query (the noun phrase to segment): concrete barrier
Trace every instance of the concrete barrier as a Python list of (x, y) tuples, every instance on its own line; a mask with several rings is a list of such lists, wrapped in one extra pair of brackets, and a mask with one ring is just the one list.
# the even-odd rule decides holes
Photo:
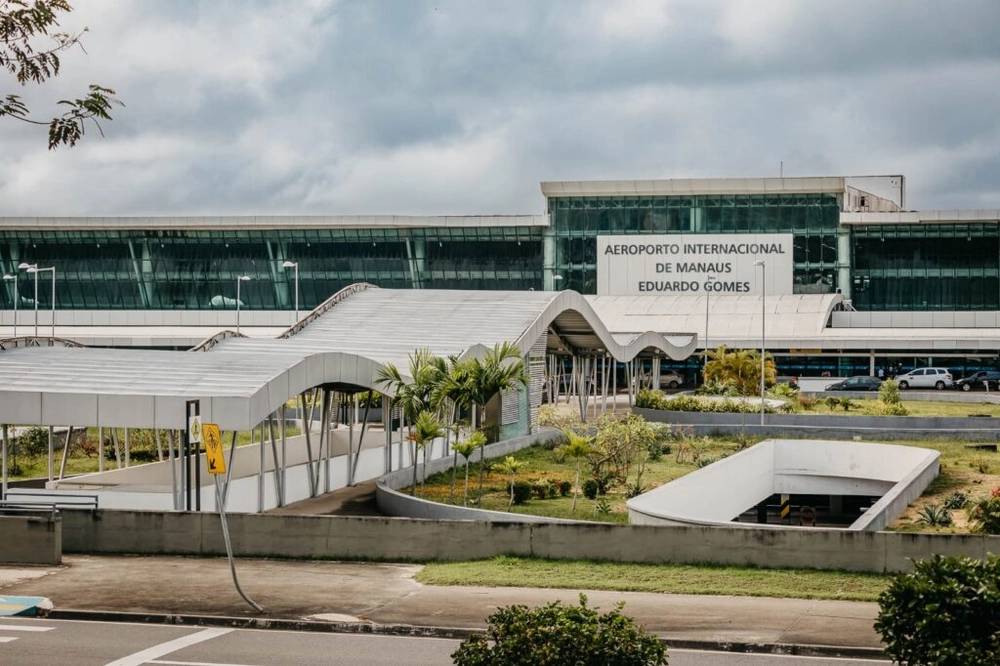
[(996, 442), (1000, 441), (1000, 419), (985, 417), (847, 416), (829, 415), (765, 414), (764, 426), (760, 426), (760, 414), (687, 412), (634, 408), (633, 412), (642, 416), (648, 421), (667, 423), (689, 428), (697, 435), (732, 434), (742, 432), (755, 437), (801, 437), (842, 439), (846, 436), (859, 436), (870, 440), (925, 439), (946, 436), (964, 440)]
[(20, 564), (57, 565), (61, 563), (62, 551), (62, 520), (59, 514), (49, 512), (29, 513), (17, 513), (0, 515), (0, 534), (4, 535), (0, 541), (0, 564)]
[[(413, 484), (413, 470), (411, 466), (380, 477), (376, 484), (376, 501), (380, 511), (388, 516), (445, 520), (473, 520), (499, 522), (573, 522), (560, 519), (495, 511), (438, 503), (403, 493), (398, 490)], [(545, 442), (562, 436), (560, 430), (548, 429), (532, 435), (509, 439), (486, 446), (483, 453), (486, 460), (511, 454), (537, 443)], [(425, 473), (422, 465), (417, 468), (418, 481), (424, 478), (452, 468), (454, 456), (428, 461)], [(458, 473), (464, 474), (464, 458), (459, 456)], [(479, 453), (474, 453), (470, 459), (473, 463), (479, 460)]]
[[(642, 563), (708, 563), (783, 568), (837, 569), (883, 573), (911, 570), (911, 559), (925, 559), (934, 554), (961, 554), (978, 558), (1000, 551), (1000, 537), (822, 530), (770, 530), (682, 526), (646, 526), (588, 523), (508, 523), (473, 521), (418, 520), (401, 518), (233, 514), (229, 520), (234, 551), (238, 556), (381, 560), (385, 561), (466, 560), (506, 554), (556, 559), (582, 559)], [(63, 511), (63, 549), (70, 553), (116, 553), (218, 556), (226, 553), (217, 514), (102, 510), (82, 511)]]

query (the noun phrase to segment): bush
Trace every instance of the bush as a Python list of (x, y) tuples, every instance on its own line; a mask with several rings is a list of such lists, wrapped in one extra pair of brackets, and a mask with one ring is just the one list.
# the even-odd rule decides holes
[(797, 402), (804, 410), (809, 411), (815, 407), (818, 403), (820, 399), (816, 396), (811, 394), (806, 394), (800, 393), (797, 397)]
[(892, 379), (887, 379), (880, 385), (879, 392), (881, 401), (890, 405), (902, 405), (902, 400), (900, 390), (897, 382)]
[(944, 501), (943, 506), (950, 510), (958, 510), (966, 508), (969, 501), (968, 495), (965, 493), (960, 491), (956, 491), (947, 496)]
[(513, 503), (516, 505), (524, 504), (530, 497), (532, 493), (533, 484), (527, 481), (522, 480), (518, 480), (513, 483)]
[(48, 428), (35, 426), (27, 429), (26, 431), (22, 432), (17, 441), (21, 452), (26, 455), (33, 456), (44, 454), (48, 452), (49, 440), (49, 433)]
[(950, 526), (952, 523), (952, 517), (949, 509), (935, 504), (931, 504), (922, 508), (918, 513), (918, 523), (934, 527), (939, 527)]
[(660, 409), (665, 409), (661, 406), (664, 401), (664, 394), (659, 391), (655, 391), (651, 389), (642, 389), (636, 394), (635, 404), (637, 408)]
[(1000, 534), (1000, 487), (993, 489), (990, 496), (974, 500), (968, 511), (968, 515), (971, 531), (976, 533), (993, 535)]
[(613, 611), (602, 615), (586, 606), (586, 596), (580, 594), (580, 606), (566, 606), (557, 601), (534, 609), (521, 605), (502, 607), (488, 617), (486, 634), (469, 636), (451, 656), (456, 666), (483, 666), (497, 664), (508, 666), (563, 666), (615, 664), (619, 666), (656, 666), (667, 663), (667, 648), (654, 636), (647, 633), (630, 618), (622, 614), (622, 604), (617, 605)]
[(599, 487), (598, 482), (594, 479), (586, 479), (582, 486), (582, 491), (585, 497), (592, 500), (597, 498)]
[(985, 560), (935, 555), (929, 560), (916, 562), (913, 573), (897, 575), (879, 598), (879, 610), (875, 627), (886, 646), (886, 655), (900, 664), (953, 665), (986, 665), (1000, 663), (1000, 557), (990, 556)]
[(572, 490), (572, 482), (567, 480), (563, 480), (559, 482), (559, 494), (563, 497), (567, 497)]
[(864, 405), (863, 413), (867, 415), (876, 416), (905, 416), (909, 414), (908, 409), (901, 403), (889, 403), (879, 400), (880, 401), (870, 402)]

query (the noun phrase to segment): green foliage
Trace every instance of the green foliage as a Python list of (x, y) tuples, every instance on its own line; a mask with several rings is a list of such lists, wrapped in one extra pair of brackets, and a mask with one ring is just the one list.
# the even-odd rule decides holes
[[(72, 6), (65, 0), (9, 0), (0, 5), (0, 68), (7, 70), (21, 86), (32, 84), (39, 85), (60, 74), (60, 53), (81, 44), (80, 39), (86, 28), (74, 34), (59, 31), (60, 14), (72, 12)], [(63, 145), (72, 146), (84, 135), (86, 122), (91, 121), (103, 135), (99, 120), (111, 120), (110, 111), (113, 105), (124, 106), (114, 95), (114, 90), (91, 84), (85, 97), (72, 100), (61, 100), (58, 104), (65, 108), (63, 113), (46, 121), (31, 118), (29, 108), (19, 95), (10, 94), (0, 99), (0, 117), (8, 116), (34, 125), (49, 125), (49, 150)]]
[(884, 641), (886, 655), (902, 665), (985, 666), (1000, 663), (1000, 558), (991, 555), (985, 560), (935, 555), (929, 560), (915, 562), (914, 572), (895, 576), (889, 588), (879, 596), (880, 610), (874, 627)]
[(902, 402), (896, 403), (888, 403), (882, 400), (864, 403), (862, 412), (867, 415), (876, 416), (907, 416), (909, 411)]
[(49, 432), (48, 428), (36, 426), (29, 428), (21, 433), (17, 441), (21, 452), (26, 455), (32, 456), (47, 453), (49, 444)]
[(521, 480), (517, 480), (512, 483), (512, 504), (517, 505), (523, 504), (529, 500), (533, 490), (533, 484), (527, 481)]
[(739, 389), (735, 381), (716, 378), (713, 377), (705, 381), (695, 392), (700, 395), (706, 395), (736, 397), (740, 395)]
[(901, 394), (898, 383), (893, 379), (887, 379), (880, 384), (879, 392), (881, 401), (889, 405), (901, 405), (902, 401)]
[(533, 609), (520, 605), (501, 607), (487, 619), (486, 635), (472, 635), (463, 642), (452, 656), (455, 666), (491, 666), (499, 664), (506, 666), (603, 666), (609, 664), (620, 666), (656, 666), (667, 663), (667, 648), (654, 636), (647, 633), (630, 618), (621, 613), (623, 604), (617, 605), (614, 610), (603, 615), (586, 606), (587, 596), (580, 594), (580, 606), (567, 606), (558, 601)]
[(796, 387), (786, 383), (777, 383), (768, 390), (766, 395), (778, 399), (795, 399), (799, 393), (799, 389)]
[(955, 491), (946, 497), (943, 504), (944, 507), (950, 510), (958, 510), (966, 508), (969, 501), (969, 497), (966, 493), (959, 491)]
[(824, 401), (830, 410), (834, 412), (837, 408), (841, 408), (846, 412), (855, 407), (855, 403), (848, 397), (827, 396)]
[(587, 499), (596, 499), (599, 489), (599, 483), (594, 479), (588, 479), (584, 481), (582, 488), (582, 492)]
[(1000, 488), (994, 488), (989, 496), (984, 497), (973, 500), (968, 509), (968, 517), (971, 530), (975, 533), (995, 535), (1000, 534)]
[(650, 489), (646, 486), (641, 484), (635, 484), (627, 483), (625, 486), (625, 496), (630, 499), (638, 496), (644, 493)]
[(564, 497), (568, 496), (573, 487), (573, 483), (567, 480), (563, 480), (559, 482), (559, 494)]
[(637, 408), (658, 409), (663, 409), (659, 406), (664, 399), (664, 395), (661, 391), (645, 388), (638, 390), (635, 400), (635, 404)]
[(609, 503), (605, 497), (600, 497), (595, 504), (595, 513), (605, 516), (611, 514), (612, 509)]
[(948, 508), (935, 504), (929, 504), (921, 509), (918, 513), (918, 523), (934, 527), (944, 527), (949, 526), (953, 523), (951, 512)]
[[(761, 359), (759, 351), (746, 349), (738, 350), (731, 350), (724, 345), (713, 351), (708, 351), (708, 360), (705, 365), (704, 375), (706, 384), (713, 382), (731, 383), (736, 387), (737, 395), (746, 396), (759, 395), (761, 390)], [(774, 362), (770, 356), (765, 356), (764, 379), (765, 386), (775, 385), (776, 370)]]

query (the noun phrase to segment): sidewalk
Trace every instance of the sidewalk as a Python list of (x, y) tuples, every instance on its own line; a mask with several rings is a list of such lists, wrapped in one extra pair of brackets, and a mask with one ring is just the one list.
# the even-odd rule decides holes
[[(0, 567), (0, 594), (48, 597), (54, 603), (53, 617), (156, 621), (167, 614), (174, 623), (217, 623), (262, 618), (290, 621), (266, 624), (326, 630), (386, 631), (438, 635), (458, 635), (485, 627), (485, 618), (499, 606), (517, 603), (536, 606), (558, 599), (575, 604), (579, 591), (522, 588), (449, 587), (425, 586), (412, 579), (420, 565), (238, 559), (237, 570), (243, 590), (266, 610), (259, 616), (236, 594), (226, 558), (66, 556), (61, 567)], [(675, 646), (879, 657), (880, 642), (872, 627), (878, 608), (874, 603), (588, 591), (589, 606), (609, 610), (619, 601), (625, 601), (625, 613)], [(353, 623), (339, 626), (312, 625), (308, 623)], [(78, 615), (69, 611), (92, 611)]]

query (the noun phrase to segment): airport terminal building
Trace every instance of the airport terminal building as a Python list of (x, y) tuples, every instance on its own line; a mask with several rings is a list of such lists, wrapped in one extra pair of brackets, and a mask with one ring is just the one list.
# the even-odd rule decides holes
[[(244, 333), (272, 337), (346, 286), (362, 282), (393, 289), (540, 291), (576, 290), (585, 296), (612, 333), (696, 333), (700, 345), (768, 346), (784, 375), (872, 374), (876, 367), (945, 365), (959, 374), (997, 366), (1000, 343), (1000, 211), (908, 211), (904, 176), (892, 176), (737, 179), (691, 179), (541, 183), (545, 204), (542, 213), (507, 216), (293, 216), (57, 218), (0, 217), (0, 269), (5, 277), (0, 295), (0, 339), (14, 337), (15, 306), (18, 335), (33, 334), (36, 321), (46, 336), (54, 318), (56, 336), (96, 345), (183, 348), (223, 328), (244, 327)], [(700, 362), (694, 357), (676, 365), (693, 377)]]

